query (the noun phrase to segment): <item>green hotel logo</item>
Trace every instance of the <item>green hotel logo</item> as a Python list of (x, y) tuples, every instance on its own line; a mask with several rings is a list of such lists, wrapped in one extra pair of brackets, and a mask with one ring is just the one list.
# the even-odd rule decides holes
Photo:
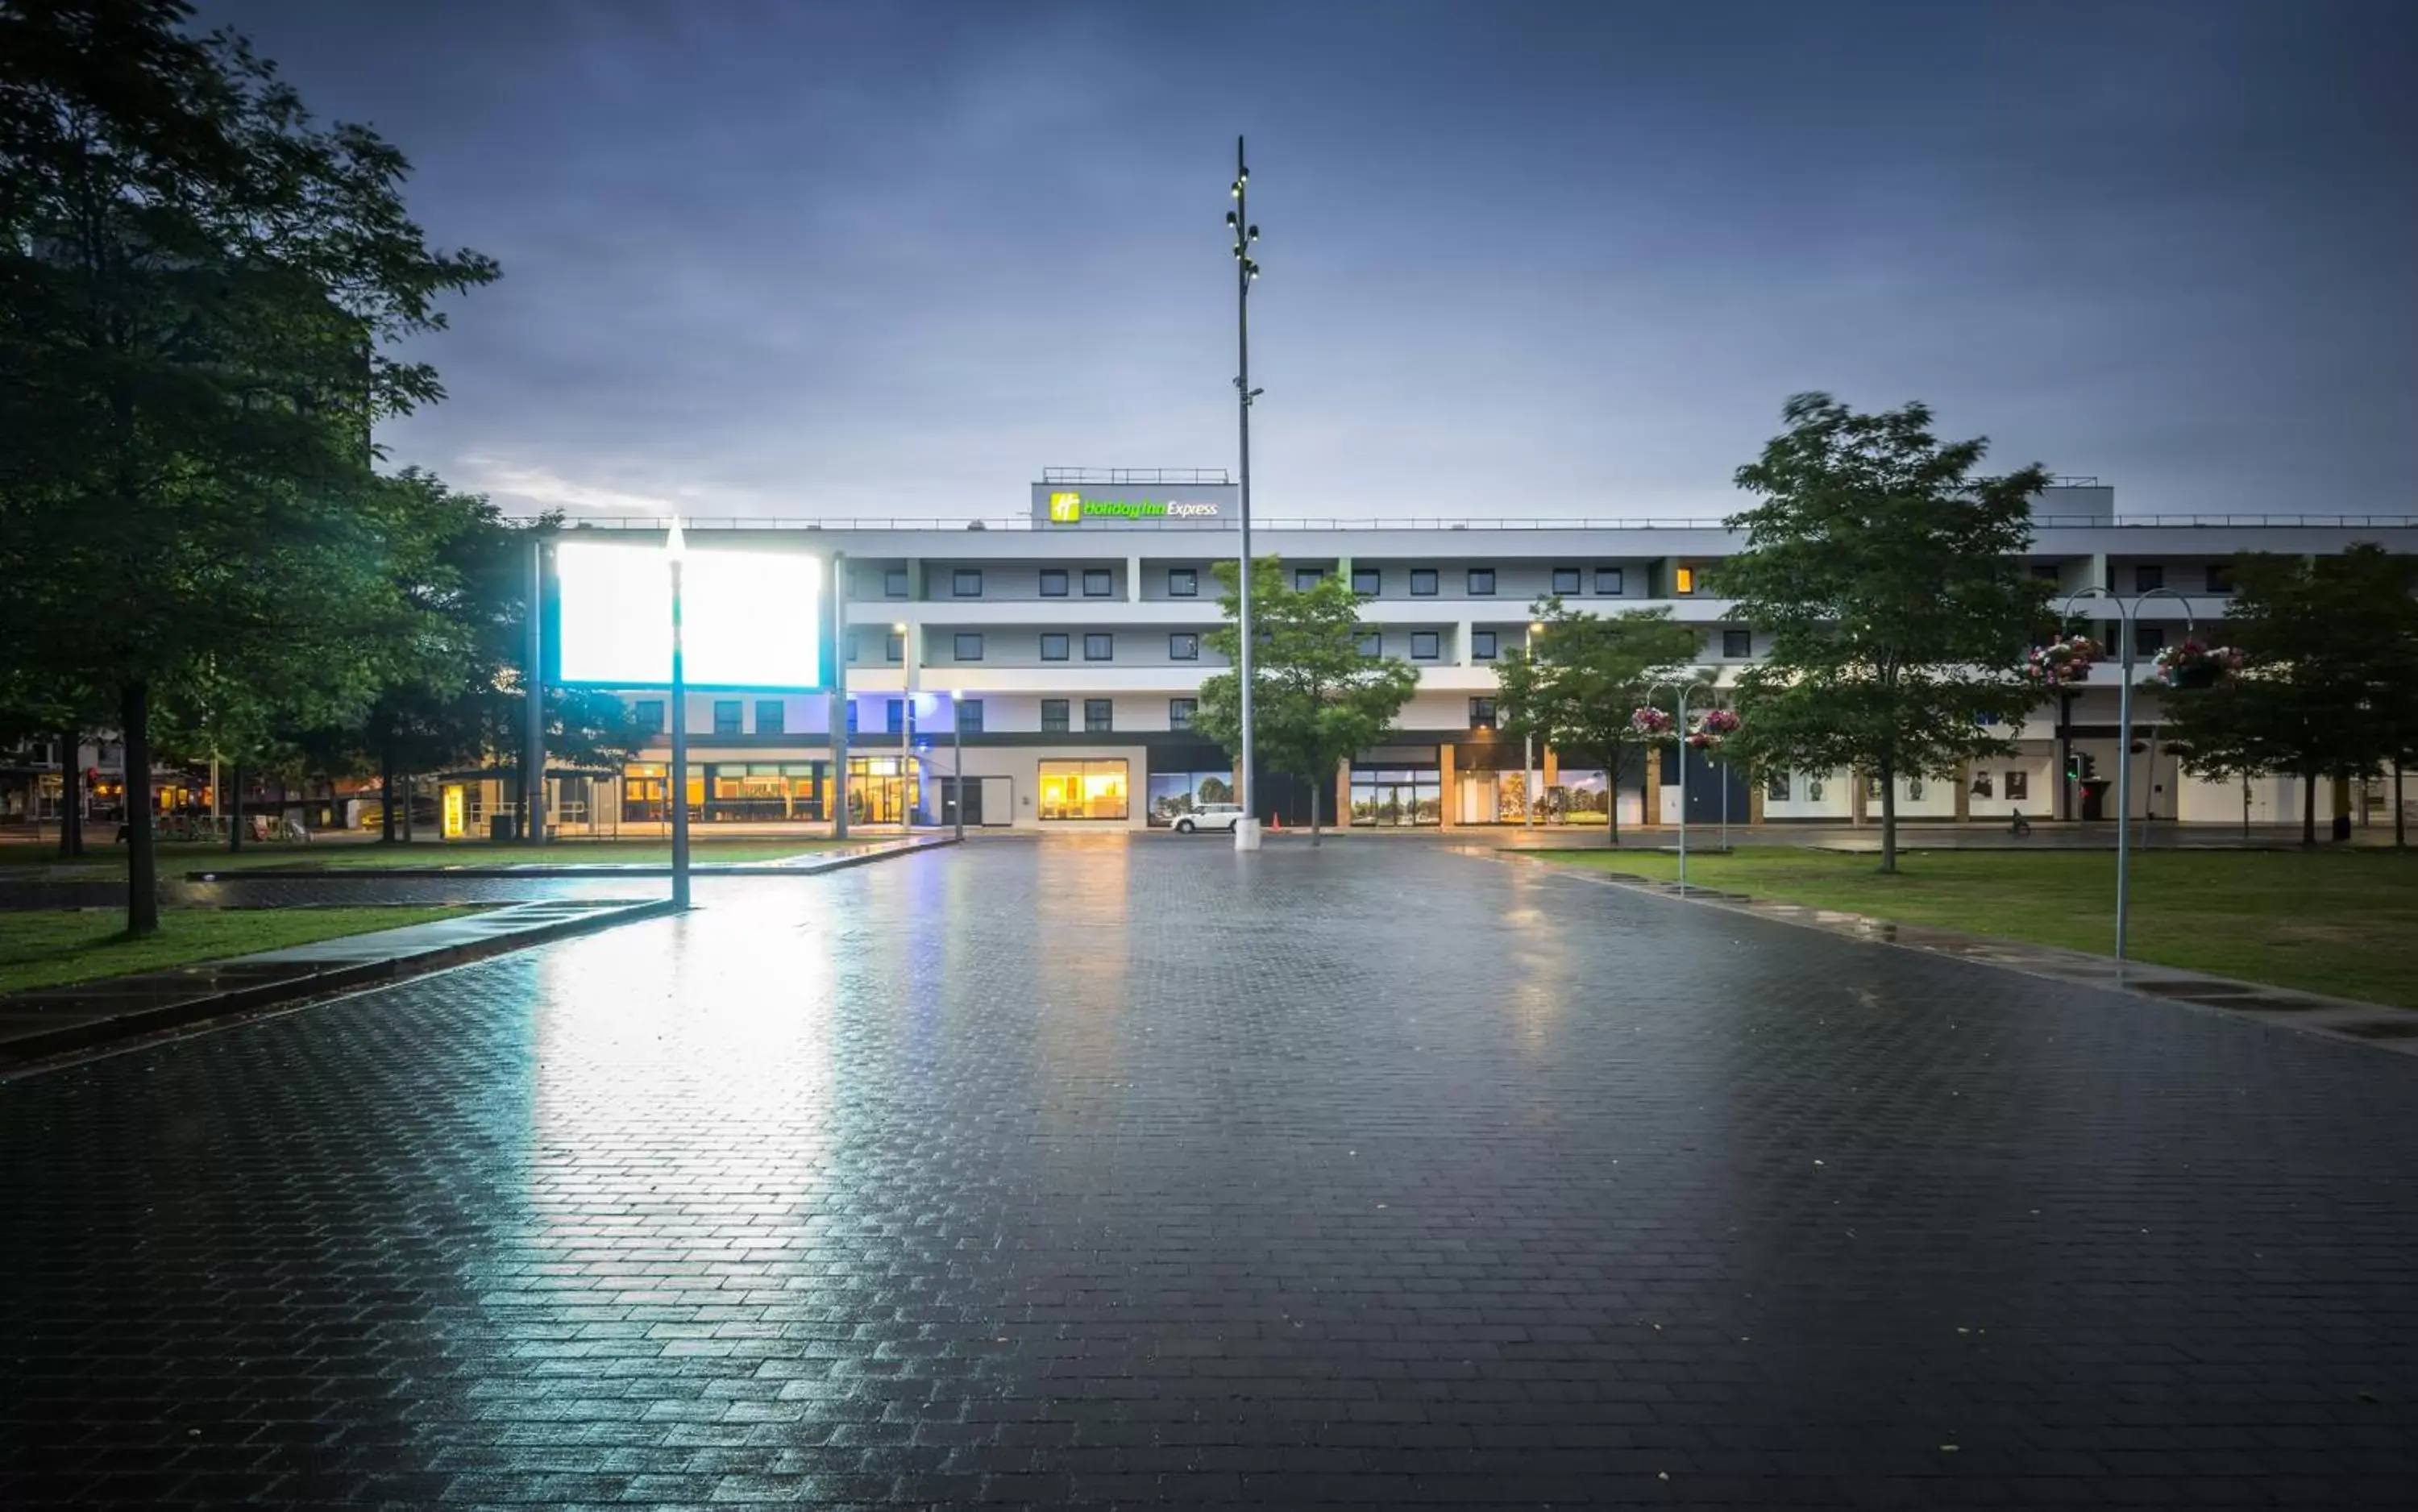
[(1221, 511), (1214, 502), (1186, 502), (1142, 499), (1090, 499), (1076, 492), (1052, 492), (1048, 499), (1048, 517), (1051, 524), (1079, 524), (1086, 516), (1121, 519), (1217, 518)]

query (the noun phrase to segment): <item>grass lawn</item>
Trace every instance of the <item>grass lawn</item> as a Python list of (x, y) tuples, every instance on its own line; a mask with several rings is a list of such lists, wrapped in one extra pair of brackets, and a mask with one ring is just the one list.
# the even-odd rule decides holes
[[(2133, 857), (2129, 953), (2136, 959), (2344, 997), (2418, 1009), (2418, 854), (2345, 848), (2309, 852), (2136, 851)], [(2112, 852), (1902, 851), (1898, 876), (1881, 876), (1876, 856), (1777, 847), (1690, 858), (1690, 881), (1754, 896), (2103, 954), (2112, 952), (2115, 858)], [(1645, 852), (1561, 850), (1538, 853), (1553, 861), (1675, 880), (1676, 856)]]
[(226, 957), (447, 918), (479, 910), (463, 907), (362, 907), (243, 909), (162, 909), (159, 933), (134, 941), (121, 935), (123, 913), (115, 909), (0, 911), (0, 992), (69, 984)]
[[(338, 839), (309, 843), (248, 844), (238, 852), (215, 844), (162, 843), (157, 848), (160, 875), (176, 878), (194, 870), (225, 871), (288, 866), (347, 868), (493, 865), (523, 863), (669, 863), (668, 840), (568, 840), (543, 846), (478, 840), (386, 845), (362, 840)], [(856, 843), (819, 837), (692, 840), (692, 861), (701, 863), (773, 861)], [(118, 876), (125, 870), (125, 848), (111, 844), (94, 847), (80, 861), (62, 861), (52, 848), (32, 847), (0, 848), (0, 865), (57, 866), (59, 875)]]

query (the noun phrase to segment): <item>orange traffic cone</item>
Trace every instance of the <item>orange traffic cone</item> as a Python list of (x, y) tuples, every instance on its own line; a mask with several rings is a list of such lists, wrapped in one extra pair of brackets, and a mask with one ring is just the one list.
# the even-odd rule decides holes
[(1282, 828), (1280, 815), (1272, 815), (1270, 822), (1270, 829), (1275, 832), (1280, 832)]

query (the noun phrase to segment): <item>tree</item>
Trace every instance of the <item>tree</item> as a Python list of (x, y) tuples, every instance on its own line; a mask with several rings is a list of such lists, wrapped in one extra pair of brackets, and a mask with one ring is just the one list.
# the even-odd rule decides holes
[(1695, 656), (1697, 633), (1672, 620), (1669, 609), (1633, 610), (1602, 617), (1567, 606), (1557, 596), (1532, 604), (1532, 616), (1541, 626), (1532, 645), (1508, 649), (1499, 660), (1500, 709), (1504, 733), (1514, 738), (1532, 735), (1544, 746), (1593, 757), (1605, 770), (1608, 790), (1607, 844), (1618, 846), (1617, 800), (1621, 777), (1636, 753), (1649, 750), (1651, 742), (1630, 725), (1633, 711), (1651, 701), (1652, 684), (1670, 677)]
[(1783, 767), (1871, 771), (1883, 792), (1882, 872), (1896, 871), (1895, 780), (1900, 776), (1949, 777), (1962, 761), (2012, 750), (1990, 725), (2018, 722), (2039, 696), (2017, 671), (2030, 635), (2048, 619), (2047, 585), (2031, 578), (2019, 558), (2031, 542), (2028, 502), (2049, 480), (2037, 464), (1997, 479), (1972, 476), (1988, 447), (1985, 438), (1941, 444), (1930, 432), (1930, 410), (1919, 403), (1878, 414), (1857, 414), (1824, 393), (1793, 396), (1783, 410), (1788, 428), (1735, 475), (1737, 485), (1765, 501), (1725, 522), (1747, 544), (1714, 573), (1713, 590), (1737, 600), (1737, 616), (1770, 634), (1768, 657), (1738, 679), (1741, 730), (1735, 754), (1758, 771)]
[[(1258, 754), (1273, 767), (1305, 780), (1310, 786), (1312, 842), (1319, 843), (1322, 796), (1341, 761), (1378, 742), (1417, 687), (1417, 671), (1402, 660), (1367, 654), (1360, 649), (1360, 600), (1344, 580), (1330, 574), (1307, 590), (1287, 585), (1278, 557), (1254, 558), (1252, 569), (1254, 741)], [(1224, 671), (1202, 680), (1194, 725), (1240, 758), (1240, 678)], [(1213, 569), (1226, 590), (1221, 604), (1229, 622), (1208, 635), (1209, 646), (1233, 663), (1240, 653), (1238, 575), (1233, 563), (1220, 562)]]
[(2165, 731), (2188, 771), (2207, 778), (2287, 771), (2303, 780), (2303, 844), (2316, 843), (2316, 784), (2322, 775), (2342, 781), (2371, 775), (2408, 754), (2418, 739), (2418, 559), (2360, 542), (2334, 558), (2253, 554), (2238, 557), (2224, 634), (2242, 658), (2239, 669), (2202, 687), (2172, 689), (2164, 695)]
[(485, 257), (430, 250), (399, 198), (407, 162), (366, 127), (315, 128), (294, 92), (234, 34), (188, 35), (182, 0), (0, 0), (0, 431), (13, 440), (0, 467), (0, 575), (12, 587), (0, 612), (0, 640), (44, 681), (112, 689), (126, 754), (130, 844), (129, 933), (157, 928), (150, 785), (153, 708), (187, 701), (212, 664), (247, 689), (274, 667), (282, 680), (337, 705), (361, 691), (338, 682), (360, 659), (325, 652), (381, 619), (378, 521), (361, 511), (374, 421), (441, 397), (433, 369), (388, 355), (390, 343), (443, 327), (436, 298), (494, 278)]

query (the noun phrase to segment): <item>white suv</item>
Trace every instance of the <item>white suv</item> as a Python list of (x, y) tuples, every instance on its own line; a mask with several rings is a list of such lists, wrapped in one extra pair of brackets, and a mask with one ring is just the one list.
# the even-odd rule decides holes
[(1172, 826), (1178, 833), (1190, 833), (1199, 831), (1232, 830), (1245, 816), (1242, 806), (1236, 803), (1204, 803), (1179, 817)]

